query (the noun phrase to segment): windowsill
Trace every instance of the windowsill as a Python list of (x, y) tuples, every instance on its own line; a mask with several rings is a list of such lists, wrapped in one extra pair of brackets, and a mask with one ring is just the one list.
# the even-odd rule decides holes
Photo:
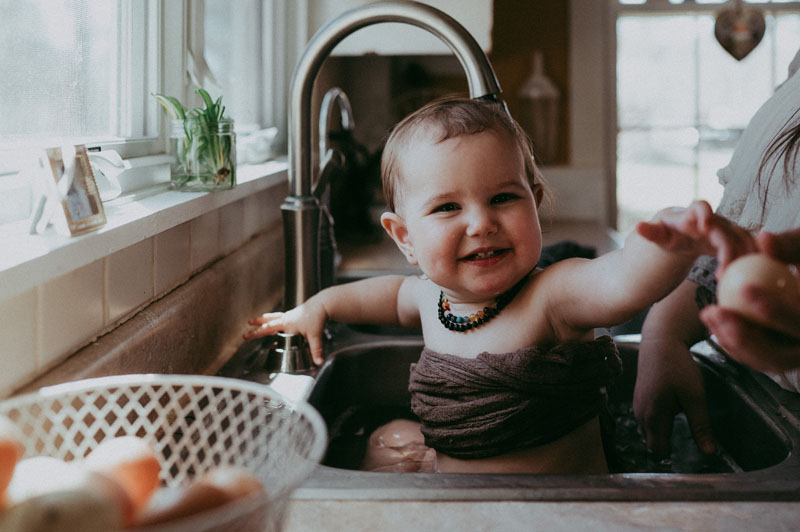
[(52, 226), (42, 235), (28, 235), (29, 220), (0, 225), (0, 301), (10, 298), (54, 278), (72, 271), (199, 216), (249, 196), (286, 179), (288, 165), (284, 159), (255, 165), (243, 165), (238, 168), (237, 185), (234, 189), (211, 193), (201, 192), (181, 192), (169, 189), (168, 183), (156, 185), (129, 195), (103, 203), (108, 223), (96, 231), (81, 236), (68, 236), (58, 233)]

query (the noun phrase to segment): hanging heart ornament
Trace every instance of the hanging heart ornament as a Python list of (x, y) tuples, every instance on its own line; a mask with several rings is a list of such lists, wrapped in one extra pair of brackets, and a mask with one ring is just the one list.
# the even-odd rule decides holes
[(736, 59), (740, 60), (747, 56), (761, 41), (765, 33), (766, 26), (762, 10), (751, 6), (743, 6), (741, 0), (734, 0), (717, 12), (714, 32), (716, 38), (723, 48)]

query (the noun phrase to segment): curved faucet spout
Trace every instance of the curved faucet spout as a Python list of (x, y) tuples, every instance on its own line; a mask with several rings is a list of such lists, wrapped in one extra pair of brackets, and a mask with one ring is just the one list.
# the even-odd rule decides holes
[(500, 87), (493, 70), (484, 52), (467, 30), (454, 19), (436, 8), (416, 2), (379, 2), (345, 12), (322, 28), (312, 37), (295, 69), (291, 89), (289, 116), (289, 167), (290, 193), (297, 196), (309, 195), (311, 188), (311, 100), (314, 82), (324, 61), (339, 42), (358, 29), (374, 24), (387, 22), (406, 23), (429, 31), (448, 45), (458, 59), (466, 74), (470, 96), (474, 98), (489, 98), (499, 100)]
[(374, 24), (386, 22), (405, 23), (424, 29), (436, 36), (448, 45), (460, 62), (465, 72), (471, 97), (492, 99), (500, 103), (500, 88), (494, 72), (484, 52), (467, 30), (451, 17), (436, 8), (416, 2), (389, 1), (373, 3), (344, 13), (319, 30), (312, 38), (295, 68), (290, 94), (288, 118), (289, 194), (283, 207), (286, 253), (286, 291), (284, 304), (287, 309), (299, 305), (319, 290), (319, 260), (316, 247), (319, 205), (313, 196), (312, 185), (312, 119), (311, 104), (314, 82), (324, 61), (339, 42), (358, 29)]

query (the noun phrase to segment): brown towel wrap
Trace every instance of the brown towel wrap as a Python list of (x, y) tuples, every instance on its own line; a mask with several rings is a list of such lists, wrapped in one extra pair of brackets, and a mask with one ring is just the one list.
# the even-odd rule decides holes
[(610, 336), (603, 336), (593, 341), (562, 344), (551, 348), (532, 347), (505, 354), (481, 353), (474, 359), (439, 353), (424, 348), (418, 363), (412, 365), (410, 377), (411, 408), (421, 421), (425, 444), (447, 455), (458, 458), (485, 458), (553, 441), (577, 428), (599, 414), (606, 402), (605, 388), (621, 370), (621, 363), (616, 346)]

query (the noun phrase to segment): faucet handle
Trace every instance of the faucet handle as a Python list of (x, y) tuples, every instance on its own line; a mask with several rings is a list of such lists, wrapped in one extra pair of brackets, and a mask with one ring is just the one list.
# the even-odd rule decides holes
[(332, 178), (333, 175), (344, 167), (345, 159), (344, 154), (337, 149), (328, 149), (324, 156), (321, 166), (321, 171), (314, 187), (312, 193), (318, 200), (320, 200)]
[(315, 368), (312, 362), (310, 350), (305, 339), (302, 335), (279, 332), (275, 335), (274, 340), (269, 349), (265, 370), (272, 372), (297, 374), (314, 372)]

